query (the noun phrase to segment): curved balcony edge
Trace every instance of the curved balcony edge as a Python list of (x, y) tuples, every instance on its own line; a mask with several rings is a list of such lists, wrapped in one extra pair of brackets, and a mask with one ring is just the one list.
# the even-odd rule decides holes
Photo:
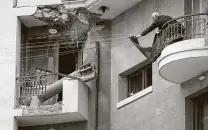
[(208, 70), (208, 65), (207, 67), (208, 61), (208, 40), (204, 38), (197, 38), (195, 39), (191, 39), (178, 42), (175, 43), (170, 45), (163, 49), (161, 55), (158, 59), (158, 63), (159, 71), (160, 76), (169, 81), (180, 84)]

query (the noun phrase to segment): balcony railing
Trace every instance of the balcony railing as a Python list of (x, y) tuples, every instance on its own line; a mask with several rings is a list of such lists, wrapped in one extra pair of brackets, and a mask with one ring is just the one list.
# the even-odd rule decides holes
[(20, 102), (25, 98), (33, 96), (44, 96), (46, 93), (47, 78), (45, 77), (48, 75), (41, 75), (43, 76), (37, 75), (33, 76), (29, 76), (17, 78), (16, 84), (17, 83), (18, 94), (17, 98), (18, 98)]
[(205, 37), (208, 32), (208, 31), (205, 30), (208, 28), (208, 14), (204, 13), (201, 13), (197, 14), (192, 14), (179, 17), (172, 20), (163, 25), (161, 32), (161, 41), (160, 39), (162, 46), (161, 44), (161, 49), (163, 49), (167, 46), (173, 43), (180, 41), (189, 39), (200, 38)]
[(207, 44), (208, 44), (207, 40), (208, 36), (208, 14), (202, 13), (197, 14), (192, 14), (179, 17), (171, 20), (164, 24), (159, 34), (160, 38), (157, 38), (161, 41), (156, 44), (160, 45), (160, 56), (158, 59), (158, 64), (159, 72), (160, 76), (169, 81), (180, 84), (185, 82), (199, 75), (208, 70), (207, 61), (208, 63), (208, 55), (207, 53), (208, 49)]
[(27, 106), (23, 105), (16, 107), (15, 112), (14, 110), (15, 118), (17, 121), (19, 127), (33, 126), (44, 125), (72, 122), (87, 121), (88, 119), (88, 90), (89, 86), (81, 81), (76, 79), (72, 80), (66, 78), (62, 80), (62, 90), (63, 94), (62, 97), (62, 101), (54, 104), (43, 104), (39, 106), (33, 106), (35, 105)]

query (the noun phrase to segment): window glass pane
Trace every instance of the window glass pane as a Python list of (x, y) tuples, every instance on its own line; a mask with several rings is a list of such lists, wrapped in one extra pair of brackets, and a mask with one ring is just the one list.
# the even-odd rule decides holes
[(150, 67), (146, 69), (146, 75), (145, 80), (146, 78), (146, 83), (145, 88), (146, 88), (152, 85), (152, 67)]
[(148, 87), (152, 85), (152, 66), (150, 65), (148, 65), (144, 67), (139, 70), (134, 72), (128, 76), (128, 96), (130, 96)]
[(142, 73), (140, 73), (136, 75), (130, 79), (131, 85), (130, 87), (132, 88), (132, 92), (134, 93), (138, 92), (142, 90)]

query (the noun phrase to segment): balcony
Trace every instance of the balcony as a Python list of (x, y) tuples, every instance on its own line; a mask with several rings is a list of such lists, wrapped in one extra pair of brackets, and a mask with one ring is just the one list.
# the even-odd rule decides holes
[[(32, 83), (32, 87), (21, 88), (20, 102), (20, 106), (15, 109), (15, 117), (18, 123), (18, 126), (27, 126), (44, 125), (49, 124), (62, 123), (80, 121), (86, 121), (88, 118), (88, 87), (85, 83), (80, 81), (76, 79), (73, 80), (64, 78), (63, 80), (60, 80), (50, 85), (45, 86), (45, 80), (41, 81), (41, 83), (30, 82), (30, 86), (27, 81), (23, 83), (30, 87)], [(33, 106), (34, 103), (35, 105), (38, 101), (39, 100), (35, 100), (35, 96), (33, 94), (35, 90), (35, 92), (39, 98), (37, 99), (42, 99), (42, 100), (48, 96), (49, 94), (56, 95), (55, 91), (54, 91), (56, 88), (56, 91), (60, 91), (61, 87), (63, 92), (63, 97), (62, 102), (56, 103), (52, 105), (43, 105)], [(23, 104), (27, 104), (27, 100), (28, 94), (31, 95), (29, 99), (33, 98), (32, 99), (30, 106), (26, 105), (21, 105)], [(53, 84), (57, 85), (57, 87), (53, 87)], [(53, 89), (51, 89), (47, 87), (51, 87)], [(34, 89), (29, 89), (29, 88), (33, 88)]]
[(168, 22), (163, 26), (161, 39), (162, 49), (163, 49), (159, 58), (158, 57), (159, 74), (165, 79), (172, 82), (180, 84), (199, 75), (208, 70), (208, 39), (207, 41), (208, 35), (208, 19), (207, 14), (203, 14), (201, 13), (199, 14), (188, 15), (180, 17), (179, 17)]

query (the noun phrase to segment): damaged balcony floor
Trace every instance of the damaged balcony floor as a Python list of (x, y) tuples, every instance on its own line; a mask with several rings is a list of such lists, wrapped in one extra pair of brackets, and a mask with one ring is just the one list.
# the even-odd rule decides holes
[(39, 107), (27, 106), (23, 106), (19, 107), (24, 111), (22, 112), (23, 116), (27, 116), (38, 115), (58, 114), (62, 113), (62, 102), (58, 102), (60, 103), (57, 103), (53, 105), (42, 105)]
[[(16, 118), (18, 122), (18, 126), (29, 126), (42, 125), (58, 123), (62, 123), (78, 121), (85, 121), (86, 119), (78, 112), (63, 112), (62, 102), (60, 102), (53, 105), (43, 105), (39, 107), (36, 107), (22, 106), (15, 110), (18, 111), (19, 111), (20, 114), (14, 117)], [(21, 113), (20, 111), (21, 109)]]

